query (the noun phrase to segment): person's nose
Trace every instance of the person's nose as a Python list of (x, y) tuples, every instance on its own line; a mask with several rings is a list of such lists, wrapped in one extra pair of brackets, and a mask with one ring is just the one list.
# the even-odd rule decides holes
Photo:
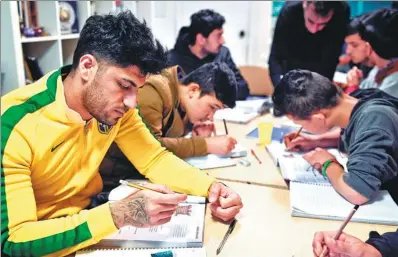
[(137, 93), (135, 89), (134, 90), (132, 89), (126, 94), (123, 100), (123, 104), (128, 108), (132, 109), (136, 108), (137, 104)]

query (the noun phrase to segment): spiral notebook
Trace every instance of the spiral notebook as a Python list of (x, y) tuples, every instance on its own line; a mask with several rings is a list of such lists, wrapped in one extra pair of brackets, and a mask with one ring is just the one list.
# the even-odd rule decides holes
[[(169, 251), (169, 249), (97, 249), (95, 250), (87, 249), (85, 250), (81, 250), (76, 253), (75, 257), (132, 257), (130, 256), (139, 257), (149, 257), (156, 256), (157, 253), (160, 256), (166, 256), (161, 254), (162, 252)], [(174, 257), (206, 257), (206, 252), (204, 248), (179, 248), (177, 249), (173, 249), (171, 250)]]
[[(290, 182), (290, 196), (291, 212), (292, 216), (336, 220), (344, 220), (354, 206), (337, 193), (332, 186), (325, 184), (315, 184), (296, 182)], [(398, 225), (398, 207), (390, 195), (387, 191), (379, 191), (375, 197), (371, 201), (364, 205), (360, 206), (358, 210), (350, 221), (356, 222), (391, 225)]]

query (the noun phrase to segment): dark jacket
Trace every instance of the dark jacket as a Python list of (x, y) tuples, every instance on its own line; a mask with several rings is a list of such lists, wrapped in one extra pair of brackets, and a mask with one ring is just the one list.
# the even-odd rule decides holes
[(361, 194), (369, 199), (373, 197), (378, 190), (387, 190), (398, 205), (398, 99), (384, 92), (377, 89), (356, 90), (352, 95), (360, 100), (355, 106), (351, 114), (348, 126), (343, 130), (342, 137), (342, 141), (344, 149), (349, 155), (347, 166), (348, 173), (344, 174), (343, 179), (348, 185)]
[(269, 61), (269, 69), (272, 82), (276, 86), (279, 82), (280, 76), (285, 74), (292, 69), (306, 69), (320, 74), (332, 80), (338, 62), (338, 58), (341, 53), (346, 33), (346, 29), (349, 22), (350, 11), (349, 6), (345, 3), (341, 1), (341, 7), (337, 8), (331, 19), (322, 31), (312, 34), (307, 29), (305, 25), (302, 1), (297, 2), (287, 2), (281, 10), (276, 23)]
[(374, 247), (380, 252), (382, 257), (397, 257), (398, 255), (398, 228), (396, 232), (389, 232), (384, 234), (380, 236), (377, 232), (372, 231), (370, 234), (370, 237), (366, 242)]
[(167, 56), (168, 62), (168, 66), (172, 66), (179, 65), (184, 71), (187, 74), (207, 63), (214, 62), (222, 62), (226, 63), (233, 72), (235, 76), (237, 83), (237, 100), (245, 100), (249, 94), (249, 90), (248, 85), (240, 73), (235, 64), (228, 48), (224, 46), (222, 46), (218, 54), (209, 54), (206, 58), (200, 59), (191, 52), (189, 48), (188, 31), (189, 31), (188, 27), (183, 27), (180, 31), (175, 45), (173, 49), (169, 51)]

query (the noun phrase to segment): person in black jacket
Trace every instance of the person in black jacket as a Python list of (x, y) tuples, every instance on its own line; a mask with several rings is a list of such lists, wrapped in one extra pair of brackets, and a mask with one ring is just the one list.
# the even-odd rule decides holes
[(313, 242), (312, 244), (314, 255), (316, 257), (320, 256), (324, 244), (328, 247), (328, 253), (326, 257), (366, 257), (398, 257), (398, 230), (395, 232), (389, 232), (381, 235), (374, 231), (370, 232), (370, 238), (365, 242), (353, 236), (347, 234), (343, 232), (337, 240), (333, 239), (337, 231), (327, 231), (317, 232), (314, 236)]
[(228, 48), (222, 45), (226, 42), (223, 37), (223, 29), (222, 27), (225, 22), (225, 18), (220, 14), (212, 10), (206, 9), (194, 13), (191, 17), (191, 25), (188, 27), (184, 27), (180, 30), (174, 49), (168, 52), (167, 58), (169, 66), (179, 65), (187, 74), (198, 68), (204, 64), (211, 62), (225, 62), (234, 73), (237, 83), (237, 100), (245, 100), (249, 93), (248, 85), (240, 73), (235, 64)]
[[(362, 205), (372, 199), (379, 190), (387, 190), (398, 205), (398, 99), (378, 89), (357, 90), (350, 95), (344, 94), (341, 88), (334, 86), (332, 82), (322, 75), (306, 70), (293, 70), (286, 73), (276, 88), (272, 97), (275, 116), (285, 115), (295, 123), (302, 126), (306, 130), (316, 135), (302, 133), (296, 138), (294, 133), (286, 135), (285, 142), (288, 150), (296, 150), (311, 151), (302, 156), (314, 167), (318, 169), (323, 176), (328, 179), (335, 190), (348, 201), (354, 204)], [(348, 154), (348, 159), (346, 171), (325, 148), (336, 147)], [(340, 131), (341, 128), (342, 134), (332, 135), (336, 131)]]
[(275, 28), (273, 41), (269, 58), (269, 69), (272, 82), (276, 86), (284, 74), (293, 69), (305, 69), (316, 72), (332, 80), (342, 49), (350, 14), (349, 6), (345, 2), (325, 1), (307, 1), (297, 2), (286, 2), (279, 15)]

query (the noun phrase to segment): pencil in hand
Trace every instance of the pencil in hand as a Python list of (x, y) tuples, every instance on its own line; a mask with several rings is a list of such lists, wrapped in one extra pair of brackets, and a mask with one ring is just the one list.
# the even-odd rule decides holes
[(297, 138), (301, 132), (303, 128), (302, 125), (299, 130), (297, 132), (292, 139), (293, 140)]

